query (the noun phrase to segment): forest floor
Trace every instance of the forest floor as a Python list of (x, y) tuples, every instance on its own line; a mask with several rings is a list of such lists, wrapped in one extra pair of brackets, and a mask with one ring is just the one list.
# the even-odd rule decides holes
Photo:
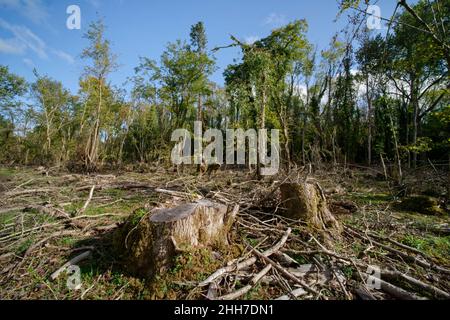
[[(321, 184), (332, 212), (344, 227), (343, 235), (334, 241), (326, 243), (300, 223), (282, 217), (277, 186), (285, 180), (304, 180), (304, 172), (294, 172), (289, 176), (268, 177), (259, 182), (247, 172), (226, 170), (200, 177), (192, 173), (180, 175), (156, 167), (134, 172), (119, 172), (85, 175), (50, 170), (46, 174), (35, 168), (4, 168), (0, 169), (0, 299), (204, 299), (208, 298), (271, 299), (281, 298), (286, 299), (450, 299), (450, 234), (448, 208), (445, 203), (439, 203), (442, 213), (426, 215), (415, 209), (399, 210), (397, 192), (373, 169), (354, 169), (334, 168), (315, 172), (310, 178)], [(140, 218), (153, 208), (166, 203), (191, 201), (200, 197), (228, 204), (240, 204), (240, 210), (229, 236), (233, 243), (228, 248), (205, 248), (183, 252), (177, 255), (172, 270), (150, 282), (131, 276), (113, 250), (113, 232), (130, 214)], [(433, 194), (438, 201), (445, 192), (445, 181), (432, 168), (406, 173), (406, 183), (414, 194)], [(81, 289), (71, 291), (67, 285), (68, 274), (52, 275), (70, 260), (85, 252), (92, 252), (91, 256), (76, 264), (81, 268)], [(282, 246), (271, 259), (276, 259), (278, 267), (269, 267), (268, 260), (260, 259), (243, 269), (229, 267), (252, 257), (252, 247), (264, 252), (281, 241)], [(230, 268), (207, 286), (198, 285), (216, 271), (226, 266)], [(368, 273), (382, 280), (377, 283)], [(253, 278), (262, 270), (260, 279)]]

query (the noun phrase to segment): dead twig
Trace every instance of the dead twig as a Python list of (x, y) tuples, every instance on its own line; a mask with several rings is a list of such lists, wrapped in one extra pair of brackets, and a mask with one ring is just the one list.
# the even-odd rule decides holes
[(85, 203), (83, 207), (77, 212), (77, 215), (84, 213), (85, 211), (89, 205), (92, 199), (94, 191), (96, 186), (94, 185), (93, 185), (90, 190), (88, 198)]
[(242, 288), (236, 291), (226, 295), (217, 298), (217, 300), (235, 300), (249, 292), (272, 268), (272, 265), (269, 264), (262, 270), (252, 278), (249, 284)]

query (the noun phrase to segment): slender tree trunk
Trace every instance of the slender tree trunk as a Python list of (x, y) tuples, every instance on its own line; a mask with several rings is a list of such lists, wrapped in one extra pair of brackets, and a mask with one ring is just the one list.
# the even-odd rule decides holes
[[(419, 108), (418, 93), (417, 91), (415, 78), (413, 77), (411, 81), (411, 102), (413, 109), (413, 132), (412, 141), (413, 145), (416, 145), (417, 141), (418, 133), (418, 116)], [(417, 164), (417, 152), (413, 152), (413, 168), (416, 168)]]
[(201, 94), (198, 95), (198, 99), (197, 116), (197, 121), (199, 121), (203, 123), (203, 117), (202, 102), (202, 98)]
[(304, 106), (303, 107), (303, 114), (302, 133), (301, 131), (302, 137), (302, 157), (303, 165), (306, 166), (306, 162), (305, 145), (305, 135), (307, 119), (306, 110), (309, 104), (309, 94), (310, 96), (309, 89), (309, 84), (307, 81), (306, 86), (306, 102)]
[[(409, 145), (410, 143), (410, 115), (407, 105), (406, 108), (406, 145)], [(408, 150), (407, 154), (408, 158), (408, 169), (411, 169), (411, 152)]]
[(283, 123), (283, 131), (285, 140), (285, 144), (284, 146), (287, 164), (287, 166), (286, 168), (288, 173), (290, 171), (291, 159), (290, 151), (290, 147), (289, 130), (287, 122), (287, 114), (285, 120)]
[(102, 92), (103, 80), (101, 77), (99, 80), (99, 99), (96, 112), (96, 118), (94, 128), (89, 139), (88, 150), (88, 157), (87, 170), (95, 170), (97, 165), (98, 159), (99, 132), (100, 126), (101, 109), (102, 103)]
[(389, 116), (392, 133), (393, 134), (395, 151), (397, 163), (398, 175), (398, 179), (397, 181), (398, 185), (402, 185), (403, 179), (401, 163), (401, 159), (400, 157), (398, 141), (396, 131), (394, 127), (394, 125), (391, 113), (389, 111)]
[[(263, 81), (262, 98), (262, 102), (260, 106), (260, 118), (259, 129), (263, 130), (264, 128), (265, 130), (266, 113), (265, 115), (266, 110), (267, 96), (265, 82), (265, 75), (263, 75)], [(257, 145), (257, 173), (258, 179), (262, 179), (261, 171), (261, 167), (259, 151), (259, 142)]]
[(367, 76), (366, 81), (366, 94), (368, 109), (368, 137), (367, 156), (367, 160), (368, 166), (371, 166), (372, 154), (372, 103), (369, 91), (369, 76)]

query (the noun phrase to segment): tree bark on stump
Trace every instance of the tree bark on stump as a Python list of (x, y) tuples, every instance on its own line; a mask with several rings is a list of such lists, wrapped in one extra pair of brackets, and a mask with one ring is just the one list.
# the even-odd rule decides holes
[(284, 215), (288, 218), (304, 222), (308, 227), (312, 229), (311, 231), (316, 232), (326, 241), (339, 238), (343, 230), (341, 225), (332, 214), (328, 208), (326, 199), (320, 185), (316, 183), (303, 182), (305, 183), (287, 183), (280, 186), (282, 201), (282, 205), (286, 210)]
[(141, 217), (132, 215), (118, 231), (114, 238), (114, 246), (119, 252), (129, 272), (140, 277), (149, 278), (167, 271), (172, 265), (173, 259), (178, 252), (191, 248), (210, 246), (225, 246), (229, 244), (227, 236), (240, 206), (233, 207), (231, 211), (227, 206), (206, 200), (200, 200), (194, 203), (186, 204), (173, 208), (155, 209)]

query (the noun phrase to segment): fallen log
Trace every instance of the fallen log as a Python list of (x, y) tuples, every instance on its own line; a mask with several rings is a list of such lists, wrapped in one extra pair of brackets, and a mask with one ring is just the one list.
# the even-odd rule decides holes
[(401, 300), (428, 300), (415, 294), (407, 291), (401, 288), (397, 287), (393, 285), (392, 284), (380, 279), (376, 280), (380, 282), (381, 290), (395, 298)]
[(450, 298), (450, 294), (434, 286), (425, 283), (419, 280), (407, 275), (400, 272), (394, 271), (381, 271), (381, 277), (389, 279), (402, 280), (408, 283), (413, 286), (425, 291), (431, 294), (437, 298), (449, 300)]

